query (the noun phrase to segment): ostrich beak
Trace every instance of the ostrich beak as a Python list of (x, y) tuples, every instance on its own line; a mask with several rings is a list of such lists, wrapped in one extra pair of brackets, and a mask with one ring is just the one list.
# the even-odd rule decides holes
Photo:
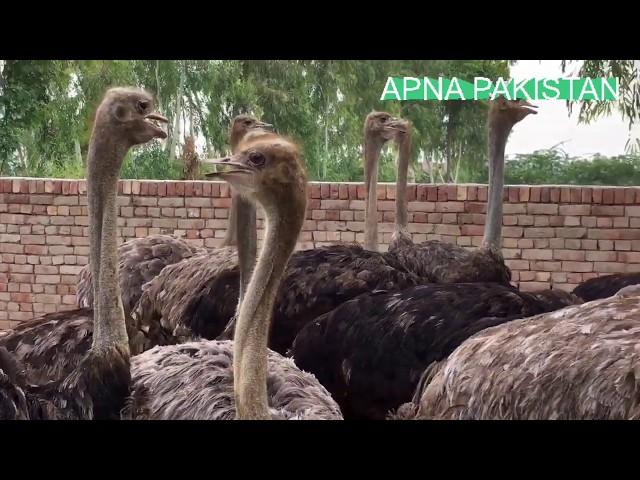
[(144, 118), (147, 124), (149, 124), (152, 128), (156, 137), (163, 139), (166, 139), (168, 135), (160, 125), (158, 125), (158, 122), (168, 124), (168, 119), (157, 112), (152, 112), (154, 113), (147, 114)]

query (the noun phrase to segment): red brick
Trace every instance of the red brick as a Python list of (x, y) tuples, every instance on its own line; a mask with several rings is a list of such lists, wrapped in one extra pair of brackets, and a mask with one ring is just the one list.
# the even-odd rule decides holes
[(552, 187), (550, 188), (549, 189), (549, 201), (552, 203), (557, 203), (560, 201), (561, 193), (561, 188), (559, 187)]
[(586, 257), (585, 252), (580, 250), (553, 250), (553, 259), (556, 260), (584, 261)]
[(531, 187), (530, 196), (529, 202), (540, 202), (541, 200), (542, 187)]
[(602, 199), (602, 203), (607, 204), (613, 204), (614, 202), (614, 195), (615, 189), (609, 188), (605, 188), (604, 190), (603, 188)]
[(541, 260), (552, 260), (552, 251), (547, 249), (527, 249), (522, 251), (522, 259)]
[[(602, 216), (620, 216), (624, 215), (624, 211), (625, 207), (621, 206), (593, 205), (591, 215)], [(632, 208), (631, 206), (626, 208)]]
[(591, 205), (585, 205), (581, 204), (579, 205), (563, 205), (559, 206), (559, 215), (583, 216), (591, 214)]
[(543, 203), (535, 204), (529, 203), (527, 207), (527, 213), (534, 215), (542, 214), (547, 215), (558, 215), (558, 208), (559, 208), (557, 204), (547, 204)]
[(563, 270), (567, 272), (591, 272), (594, 268), (594, 264), (591, 262), (583, 262), (563, 261), (562, 266)]
[(634, 204), (635, 202), (635, 196), (636, 196), (634, 188), (624, 188), (624, 203), (627, 204)]
[(528, 228), (524, 230), (524, 238), (546, 238), (554, 236), (554, 228)]
[(626, 263), (604, 262), (594, 262), (594, 266), (593, 271), (601, 273), (622, 273), (626, 272)]
[(624, 204), (625, 202), (625, 193), (623, 188), (618, 188), (614, 189), (614, 203), (617, 204)]

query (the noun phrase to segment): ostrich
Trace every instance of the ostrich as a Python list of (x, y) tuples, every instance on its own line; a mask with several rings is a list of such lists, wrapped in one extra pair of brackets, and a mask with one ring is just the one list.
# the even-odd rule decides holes
[(372, 111), (366, 118), (364, 125), (364, 143), (363, 141), (365, 187), (366, 191), (365, 226), (364, 248), (371, 251), (378, 251), (377, 189), (378, 167), (380, 154), (385, 144), (390, 140), (400, 135), (405, 134), (406, 122), (401, 119), (395, 118), (385, 112)]
[(597, 419), (603, 420), (640, 419), (640, 392), (639, 387), (640, 355), (637, 347), (640, 340), (640, 302), (638, 288), (630, 285), (612, 297), (593, 301), (487, 329), (466, 340), (445, 360), (427, 370), (411, 404), (403, 406), (401, 418), (438, 419)]
[[(407, 176), (411, 152), (411, 123), (405, 119), (402, 128), (397, 132), (396, 141), (398, 147), (396, 189), (396, 218), (388, 255), (391, 263), (399, 262), (402, 267), (422, 277), (427, 278), (437, 283), (454, 283), (458, 281), (472, 282), (481, 281), (496, 281), (510, 286), (510, 272), (502, 260), (495, 256), (500, 250), (500, 226), (485, 234), (485, 245), (493, 245), (493, 248), (470, 251), (463, 248), (436, 241), (428, 241), (415, 246), (407, 229), (408, 216), (407, 207)], [(580, 299), (575, 295), (561, 290), (547, 290), (531, 292), (544, 306), (544, 311), (550, 311), (581, 303)], [(499, 198), (500, 208), (502, 204), (502, 193), (503, 176), (501, 171), (504, 160), (504, 148), (500, 149), (492, 148), (490, 152), (491, 160), (489, 165), (494, 165), (494, 174), (490, 179), (490, 190), (497, 191), (493, 200), (489, 199), (489, 212), (496, 208), (495, 198)], [(512, 116), (509, 109), (501, 110), (500, 106), (505, 105), (509, 108), (523, 108), (518, 102), (510, 103), (503, 100), (498, 100), (491, 106), (489, 116), (489, 141), (494, 143), (496, 134), (495, 129), (498, 128), (498, 143), (504, 144), (499, 135), (508, 135), (508, 131), (500, 133), (500, 125), (508, 124), (506, 120), (501, 122), (495, 118)], [(451, 272), (446, 269), (450, 266), (461, 267), (472, 273), (466, 278), (458, 272)], [(446, 256), (448, 264), (444, 262), (442, 257), (431, 258), (432, 253), (438, 255), (444, 252), (448, 252)], [(495, 263), (486, 259), (493, 257), (497, 259)], [(501, 213), (495, 221), (501, 222)], [(528, 104), (523, 107), (528, 110)], [(469, 264), (475, 265), (469, 269)]]
[(293, 251), (304, 220), (307, 200), (306, 174), (297, 146), (276, 134), (244, 142), (240, 151), (230, 157), (217, 162), (232, 169), (216, 174), (233, 185), (243, 197), (260, 204), (264, 210), (267, 224), (265, 240), (258, 261), (239, 309), (234, 341), (202, 341), (173, 346), (156, 347), (132, 359), (132, 393), (123, 417), (138, 419), (342, 419), (339, 408), (327, 392), (313, 376), (299, 370), (292, 361), (268, 350), (267, 345), (273, 306), (286, 265)]
[[(125, 242), (118, 248), (119, 260), (119, 279), (125, 313), (127, 318), (140, 298), (143, 285), (157, 276), (163, 268), (195, 255), (208, 253), (205, 249), (193, 247), (186, 241), (171, 235), (151, 235), (146, 237), (132, 239)], [(250, 131), (258, 131), (263, 132), (272, 126), (247, 115), (241, 115), (234, 118), (230, 128), (229, 137), (231, 147), (235, 148), (242, 138)], [(80, 271), (77, 289), (77, 297), (78, 305), (82, 308), (90, 308), (93, 304), (92, 293), (91, 272), (88, 264)], [(254, 226), (252, 236), (250, 231), (246, 236), (250, 242), (253, 237), (253, 250), (255, 258), (255, 239), (256, 235)], [(235, 219), (235, 210), (232, 206), (231, 215)], [(246, 228), (247, 222), (241, 224), (241, 228)], [(230, 222), (230, 231), (234, 226), (234, 222)], [(255, 211), (253, 211), (254, 221), (255, 226)]]
[[(366, 250), (357, 245), (334, 245), (294, 252), (287, 266), (276, 300), (269, 347), (279, 353), (285, 354), (299, 330), (308, 322), (359, 294), (380, 289), (406, 288), (425, 282), (403, 268), (392, 265), (382, 253)], [(209, 256), (188, 258), (179, 264), (169, 266), (146, 287), (134, 315), (138, 319), (140, 328), (160, 337), (179, 338), (182, 342), (191, 338), (232, 339), (235, 322), (232, 318), (237, 304), (239, 272), (236, 259), (230, 256), (224, 263)], [(367, 117), (364, 143), (382, 146), (399, 129), (398, 120), (383, 112), (374, 112)], [(369, 148), (365, 154), (368, 159), (378, 154)]]
[(495, 282), (509, 286), (511, 279), (511, 272), (505, 264), (500, 250), (501, 244), (504, 153), (508, 136), (514, 125), (522, 120), (528, 115), (537, 113), (528, 102), (519, 100), (510, 101), (500, 97), (490, 103), (488, 121), (489, 145), (489, 194), (485, 230), (482, 246), (474, 250), (468, 250), (463, 247), (444, 242), (433, 240), (414, 245), (406, 230), (406, 170), (408, 166), (410, 147), (410, 129), (405, 127), (406, 133), (398, 134), (399, 152), (398, 171), (403, 173), (397, 177), (397, 189), (400, 193), (397, 197), (397, 210), (396, 227), (387, 255), (410, 271), (438, 283), (483, 282)]
[(299, 367), (314, 374), (338, 402), (346, 419), (384, 419), (389, 412), (410, 400), (422, 373), (432, 362), (442, 360), (467, 338), (480, 330), (516, 319), (545, 312), (544, 306), (533, 295), (496, 283), (479, 282), (455, 284), (424, 284), (397, 292), (382, 291), (363, 294), (342, 304), (335, 309), (308, 323), (297, 335), (289, 353)]
[[(340, 305), (334, 310), (319, 317), (302, 328), (295, 339), (290, 353), (300, 367), (315, 374), (339, 403), (345, 418), (362, 419), (382, 419), (392, 410), (411, 398), (422, 372), (433, 362), (444, 358), (465, 339), (484, 328), (555, 309), (561, 297), (520, 292), (509, 284), (505, 285), (493, 282), (447, 283), (421, 285), (396, 292), (378, 292), (363, 294)], [(405, 133), (400, 134), (398, 170), (399, 188), (395, 234), (396, 252), (400, 249), (406, 270), (411, 269), (412, 254), (427, 260), (426, 253), (436, 253), (442, 244), (435, 242), (414, 246), (406, 230), (405, 190), (408, 159), (407, 139), (410, 129), (406, 123)], [(520, 108), (520, 101), (507, 104), (502, 100), (492, 104), (489, 116), (490, 127), (502, 123), (496, 116), (513, 116), (511, 108)], [(429, 277), (431, 265), (426, 262), (428, 266), (411, 270), (420, 277)], [(562, 298), (572, 296), (562, 291)], [(489, 139), (496, 138), (492, 131)], [(499, 239), (489, 245), (497, 245)]]
[[(90, 265), (81, 270), (78, 288), (80, 309), (68, 312), (54, 313), (20, 324), (6, 335), (0, 337), (0, 344), (16, 355), (26, 369), (31, 380), (41, 382), (63, 378), (72, 371), (89, 348), (93, 331), (92, 314), (93, 297)], [(165, 267), (178, 264), (181, 260), (205, 254), (206, 250), (190, 246), (187, 242), (169, 235), (152, 235), (147, 237), (129, 240), (118, 247), (119, 264), (118, 275), (126, 321), (130, 350), (133, 355), (140, 353), (155, 345), (173, 344), (180, 340), (160, 329), (138, 328), (140, 324), (130, 317), (142, 294), (142, 286), (161, 272)], [(233, 122), (230, 136), (232, 147), (236, 145), (242, 135), (250, 131), (263, 132), (266, 124), (253, 120), (249, 117), (237, 117)], [(228, 247), (227, 256), (235, 256), (235, 248)]]
[[(0, 349), (0, 414), (7, 418), (40, 419), (96, 419), (117, 417), (129, 392), (130, 382), (129, 347), (124, 312), (117, 277), (117, 219), (116, 202), (118, 178), (122, 162), (128, 150), (135, 145), (146, 143), (154, 138), (166, 138), (166, 134), (155, 122), (168, 122), (165, 118), (154, 112), (152, 97), (143, 90), (115, 88), (108, 90), (97, 111), (87, 159), (87, 190), (89, 214), (90, 246), (94, 307), (92, 316), (87, 309), (44, 316), (35, 323), (50, 326), (34, 348), (48, 350), (47, 361), (58, 364), (63, 356), (71, 357), (70, 363), (74, 365), (67, 376), (38, 385), (30, 384), (31, 379), (18, 359), (10, 354), (4, 346)], [(73, 326), (78, 318), (84, 319), (85, 328), (68, 330), (68, 318)], [(90, 337), (92, 342), (89, 349), (87, 344)]]
[(624, 287), (640, 284), (640, 273), (619, 273), (593, 278), (581, 283), (571, 292), (585, 301), (589, 301), (606, 298), (615, 294)]

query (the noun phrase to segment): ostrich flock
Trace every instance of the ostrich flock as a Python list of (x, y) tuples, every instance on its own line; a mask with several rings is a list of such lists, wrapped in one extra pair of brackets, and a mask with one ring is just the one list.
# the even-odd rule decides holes
[[(117, 187), (122, 161), (131, 147), (167, 137), (162, 125), (167, 119), (155, 111), (152, 95), (135, 88), (108, 89), (96, 113), (87, 161), (90, 262), (78, 277), (78, 309), (44, 315), (23, 323), (0, 336), (0, 419), (178, 419), (201, 420), (260, 419), (640, 419), (640, 284), (639, 274), (620, 274), (590, 279), (570, 293), (557, 290), (522, 292), (513, 286), (501, 252), (505, 146), (512, 127), (537, 111), (526, 101), (498, 98), (488, 103), (489, 190), (484, 237), (480, 248), (470, 249), (435, 240), (414, 245), (407, 227), (407, 172), (411, 151), (411, 124), (384, 112), (370, 112), (364, 123), (365, 245), (341, 244), (294, 252), (307, 210), (307, 174), (299, 146), (256, 118), (244, 114), (233, 119), (229, 134), (231, 156), (204, 162), (218, 167), (207, 176), (228, 182), (232, 188), (232, 209), (224, 247), (208, 249), (196, 248), (171, 235), (153, 235), (117, 244)], [(378, 251), (376, 184), (381, 151), (390, 141), (398, 144), (395, 226), (388, 252)], [(263, 209), (267, 233), (257, 254), (256, 207)]]

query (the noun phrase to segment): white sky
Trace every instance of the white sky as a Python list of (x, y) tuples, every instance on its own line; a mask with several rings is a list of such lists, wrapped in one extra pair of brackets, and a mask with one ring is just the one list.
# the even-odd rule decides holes
[[(506, 147), (506, 155), (512, 155), (518, 153), (530, 153), (536, 150), (548, 148), (565, 141), (561, 146), (570, 156), (586, 156), (598, 153), (608, 156), (623, 154), (629, 134), (628, 125), (614, 108), (610, 116), (601, 118), (589, 124), (577, 124), (579, 106), (575, 104), (573, 114), (569, 117), (565, 102), (561, 100), (534, 101), (538, 106), (538, 114), (530, 116), (514, 128)], [(511, 67), (511, 78), (519, 79), (536, 77), (547, 78), (556, 78), (577, 75), (579, 64), (576, 62), (569, 64), (567, 74), (562, 73), (560, 60), (522, 60)]]

